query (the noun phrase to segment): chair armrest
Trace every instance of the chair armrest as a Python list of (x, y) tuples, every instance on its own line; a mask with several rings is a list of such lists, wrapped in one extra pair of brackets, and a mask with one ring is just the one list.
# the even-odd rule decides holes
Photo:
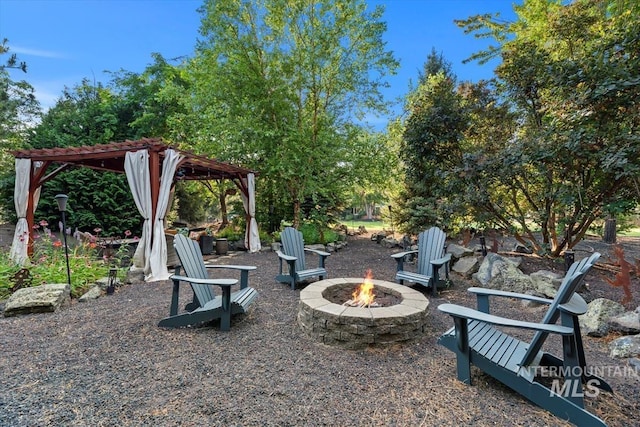
[(257, 267), (255, 266), (232, 265), (231, 265), (206, 265), (205, 264), (206, 268), (225, 269), (229, 269), (245, 271), (252, 271), (257, 269)]
[(235, 270), (240, 271), (240, 288), (243, 289), (248, 287), (249, 272), (257, 269), (256, 266), (232, 265), (205, 265), (207, 269), (211, 268), (212, 269), (218, 269)]
[(304, 250), (309, 252), (314, 253), (320, 256), (325, 257), (330, 256), (330, 253), (323, 251), (307, 248), (305, 246)]
[(418, 250), (409, 250), (411, 251), (406, 251), (393, 254), (391, 254), (391, 257), (396, 259), (400, 259), (404, 258), (404, 256), (411, 254), (417, 254), (418, 252)]
[(171, 275), (169, 278), (174, 281), (178, 280), (179, 281), (184, 281), (190, 283), (206, 285), (215, 285), (223, 287), (230, 287), (238, 283), (238, 280), (234, 279), (202, 279), (176, 275)]
[(276, 252), (279, 258), (280, 258), (288, 262), (297, 260), (297, 257), (291, 256), (285, 254), (279, 250)]
[(558, 307), (561, 311), (575, 316), (585, 314), (588, 310), (588, 306), (585, 300), (578, 294), (575, 292), (571, 299), (567, 303), (563, 304), (559, 304)]
[(451, 260), (451, 253), (449, 253), (444, 256), (444, 257), (430, 261), (432, 265), (441, 266), (445, 264)]
[(500, 317), (458, 305), (450, 304), (441, 304), (437, 309), (454, 317), (480, 321), (483, 322), (500, 326), (527, 329), (538, 331), (563, 335), (570, 335), (574, 334), (573, 328), (552, 324), (545, 324), (522, 321)]
[(553, 300), (526, 294), (512, 292), (492, 289), (488, 288), (472, 287), (467, 289), (469, 292), (474, 293), (479, 296), (493, 296), (509, 298), (513, 298), (533, 301), (544, 304), (551, 304)]

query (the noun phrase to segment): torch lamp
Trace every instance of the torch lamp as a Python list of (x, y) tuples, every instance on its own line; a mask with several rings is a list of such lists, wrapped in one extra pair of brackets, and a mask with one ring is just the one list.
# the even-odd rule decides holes
[(482, 256), (486, 256), (487, 254), (486, 240), (485, 236), (480, 236), (479, 239), (481, 247)]
[(109, 270), (107, 287), (106, 290), (107, 295), (111, 295), (114, 293), (117, 281), (117, 272), (118, 272), (117, 268), (110, 268)]
[(62, 224), (62, 232), (64, 244), (68, 283), (71, 287), (71, 278), (69, 262), (68, 248), (66, 234), (66, 217), (65, 215), (68, 196), (64, 194), (59, 194), (54, 197), (58, 205), (58, 208), (61, 214)]
[(572, 264), (574, 263), (575, 259), (575, 255), (574, 251), (568, 250), (567, 249), (564, 253), (565, 269), (565, 271), (568, 271)]

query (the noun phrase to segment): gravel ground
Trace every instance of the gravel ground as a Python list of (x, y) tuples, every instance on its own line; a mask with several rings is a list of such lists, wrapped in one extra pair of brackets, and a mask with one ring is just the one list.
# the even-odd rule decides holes
[[(431, 329), (419, 340), (390, 347), (351, 351), (316, 344), (295, 325), (299, 292), (275, 281), (277, 258), (273, 251), (255, 254), (238, 253), (216, 258), (219, 263), (256, 265), (259, 269), (251, 274), (250, 283), (260, 295), (247, 314), (234, 317), (231, 332), (220, 332), (217, 325), (173, 330), (157, 328), (157, 322), (168, 314), (171, 282), (140, 283), (121, 287), (115, 294), (86, 303), (75, 303), (59, 312), (0, 319), (0, 425), (5, 426), (277, 426), (312, 425), (339, 426), (569, 426), (473, 368), (474, 385), (470, 387), (455, 380), (455, 355), (436, 343), (438, 337), (453, 324), (450, 318), (435, 309), (440, 303), (451, 302), (474, 305), (464, 289), (473, 284), (453, 274), (453, 287), (430, 299)], [(393, 280), (395, 264), (389, 255), (394, 251), (376, 244), (366, 237), (350, 238), (349, 247), (329, 257), (326, 265), (331, 277), (362, 277), (370, 267), (376, 279)], [(608, 377), (616, 392), (587, 399), (587, 408), (613, 426), (640, 425), (640, 383), (637, 377)], [(608, 339), (584, 338), (588, 363), (594, 366), (626, 366), (626, 362), (608, 358)], [(493, 311), (534, 321), (542, 316), (540, 309), (525, 309), (509, 301), (493, 305)], [(621, 291), (604, 284), (603, 273), (593, 273), (588, 281), (591, 291), (621, 297)], [(182, 301), (187, 302), (191, 292), (183, 286)], [(529, 260), (526, 268), (535, 268), (536, 262)]]

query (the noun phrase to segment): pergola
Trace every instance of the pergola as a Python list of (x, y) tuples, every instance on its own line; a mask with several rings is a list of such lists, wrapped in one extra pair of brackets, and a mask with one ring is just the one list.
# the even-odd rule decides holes
[[(164, 280), (168, 278), (166, 241), (164, 237), (164, 219), (167, 211), (171, 192), (176, 180), (231, 180), (240, 189), (245, 209), (247, 227), (245, 235), (245, 245), (252, 253), (261, 249), (255, 217), (255, 171), (232, 165), (172, 147), (161, 139), (146, 139), (118, 142), (88, 146), (12, 151), (15, 158), (16, 175), (14, 199), (18, 220), (10, 254), (14, 261), (21, 264), (26, 260), (33, 241), (30, 232), (34, 224), (34, 215), (39, 199), (40, 187), (59, 173), (71, 167), (83, 167), (126, 174), (138, 210), (144, 219), (142, 235), (134, 259), (144, 267), (146, 280)], [(47, 173), (52, 165), (57, 167)]]

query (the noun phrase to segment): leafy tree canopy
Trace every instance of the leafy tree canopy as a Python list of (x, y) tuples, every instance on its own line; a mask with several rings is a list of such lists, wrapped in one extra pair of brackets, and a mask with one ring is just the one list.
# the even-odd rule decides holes
[[(559, 1), (527, 0), (516, 8), (517, 22), (508, 23), (490, 15), (475, 16), (458, 23), (468, 32), (481, 37), (492, 37), (498, 44), (470, 58), (483, 62), (498, 55), (502, 61), (495, 71), (494, 82), (466, 83), (439, 93), (435, 92), (447, 79), (429, 79), (418, 92), (425, 100), (411, 106), (404, 143), (427, 150), (406, 155), (417, 159), (405, 159), (409, 181), (406, 191), (413, 210), (430, 215), (419, 225), (440, 220), (449, 226), (493, 225), (509, 230), (540, 253), (559, 254), (580, 240), (594, 222), (613, 212), (621, 213), (635, 206), (639, 199), (640, 146), (638, 139), (640, 76), (640, 42), (635, 31), (640, 15), (636, 2), (610, 0), (597, 2), (578, 0), (568, 4)], [(446, 121), (451, 117), (460, 117), (457, 128)], [(412, 193), (412, 186), (422, 191)]]

